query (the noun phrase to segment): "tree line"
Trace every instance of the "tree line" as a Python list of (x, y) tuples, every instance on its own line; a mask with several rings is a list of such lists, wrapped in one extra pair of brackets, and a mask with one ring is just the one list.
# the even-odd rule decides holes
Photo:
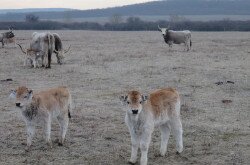
[(162, 27), (169, 27), (174, 30), (184, 30), (186, 29), (194, 31), (250, 31), (250, 21), (238, 21), (227, 19), (216, 21), (192, 21), (183, 19), (178, 21), (173, 20), (167, 21), (163, 20), (155, 21), (146, 21), (142, 20), (138, 17), (129, 17), (124, 21), (118, 16), (113, 16), (110, 21), (104, 24), (97, 23), (93, 22), (81, 22), (67, 23), (51, 21), (43, 21), (39, 20), (39, 18), (28, 15), (24, 22), (0, 22), (0, 30), (5, 30), (12, 26), (16, 30), (90, 30), (113, 31), (153, 31), (158, 30), (157, 26), (159, 25)]

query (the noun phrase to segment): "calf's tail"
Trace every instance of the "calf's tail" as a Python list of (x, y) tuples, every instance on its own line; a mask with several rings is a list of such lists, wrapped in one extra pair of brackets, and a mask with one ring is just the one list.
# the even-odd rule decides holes
[(69, 119), (71, 119), (72, 107), (72, 98), (70, 93), (69, 97), (68, 110), (68, 115)]
[(68, 116), (70, 120), (71, 118), (71, 114), (69, 108), (68, 110)]

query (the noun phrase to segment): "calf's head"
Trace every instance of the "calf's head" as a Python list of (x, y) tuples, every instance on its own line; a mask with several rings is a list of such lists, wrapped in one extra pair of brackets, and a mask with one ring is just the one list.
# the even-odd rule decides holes
[(11, 90), (10, 96), (8, 97), (15, 99), (16, 108), (17, 107), (22, 108), (26, 106), (27, 104), (31, 102), (32, 98), (32, 94), (33, 94), (32, 90), (30, 90), (26, 87), (25, 86), (21, 86), (14, 90)]
[(140, 92), (136, 91), (130, 91), (127, 95), (123, 96), (120, 96), (120, 100), (122, 101), (123, 105), (125, 105), (127, 110), (127, 113), (132, 115), (136, 115), (140, 114), (140, 113), (142, 110), (143, 106), (142, 106), (145, 101), (146, 101), (148, 97), (141, 94)]

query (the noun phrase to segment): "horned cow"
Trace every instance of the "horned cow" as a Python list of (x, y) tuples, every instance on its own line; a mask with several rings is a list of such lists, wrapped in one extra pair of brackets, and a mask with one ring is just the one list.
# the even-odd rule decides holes
[(8, 42), (8, 41), (11, 42), (9, 41), (14, 41), (15, 43), (15, 35), (11, 29), (10, 31), (2, 33), (0, 33), (0, 42), (2, 43), (2, 47), (4, 47), (4, 44)]
[(35, 133), (35, 126), (39, 124), (43, 124), (46, 137), (46, 141), (49, 146), (52, 147), (51, 136), (51, 127), (52, 117), (56, 117), (60, 125), (60, 134), (59, 145), (62, 145), (65, 139), (66, 132), (68, 127), (69, 119), (71, 116), (71, 95), (69, 91), (66, 87), (59, 87), (43, 91), (38, 92), (33, 95), (33, 91), (24, 86), (21, 86), (16, 89), (11, 91), (10, 97), (15, 98), (16, 102), (16, 107), (19, 108), (22, 114), (23, 118), (26, 123), (27, 131), (27, 150), (29, 150), (32, 143), (32, 139)]
[(190, 50), (192, 45), (191, 36), (191, 32), (188, 30), (181, 31), (177, 31), (169, 30), (169, 28), (160, 28), (159, 24), (158, 26), (158, 30), (161, 31), (165, 42), (170, 46), (168, 47), (172, 47), (173, 44), (180, 44), (184, 43), (187, 51), (189, 51)]
[(166, 154), (168, 141), (170, 133), (170, 129), (172, 130), (176, 141), (176, 148), (178, 153), (181, 153), (183, 149), (182, 130), (182, 125), (180, 117), (180, 99), (179, 95), (175, 89), (170, 88), (166, 88), (155, 91), (148, 96), (143, 96), (140, 92), (136, 91), (130, 91), (127, 95), (119, 97), (125, 107), (126, 107), (126, 111), (125, 122), (129, 129), (131, 137), (132, 146), (132, 150), (131, 154), (130, 163), (136, 163), (137, 159), (137, 152), (140, 147), (141, 153), (140, 165), (146, 165), (148, 160), (147, 156), (149, 145), (151, 140), (151, 136), (155, 126), (160, 126), (161, 134), (161, 142), (160, 153), (163, 157)]
[(69, 48), (67, 51), (63, 50), (62, 40), (58, 34), (54, 33), (53, 34), (49, 32), (40, 33), (34, 32), (32, 35), (32, 40), (30, 44), (30, 49), (36, 51), (42, 51), (45, 53), (44, 57), (42, 61), (42, 66), (46, 66), (44, 67), (49, 68), (51, 67), (51, 59), (52, 53), (56, 53), (57, 61), (60, 64), (64, 63), (63, 62), (64, 57), (64, 53), (66, 53), (69, 51), (70, 47)]

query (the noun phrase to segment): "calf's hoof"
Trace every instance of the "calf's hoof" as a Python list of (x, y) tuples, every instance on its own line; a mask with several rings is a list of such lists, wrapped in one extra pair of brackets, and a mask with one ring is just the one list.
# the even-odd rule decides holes
[(137, 163), (135, 162), (128, 161), (129, 164), (134, 165)]
[(26, 152), (29, 152), (30, 150), (30, 146), (26, 146), (25, 149)]
[(58, 141), (58, 146), (63, 146), (63, 143), (59, 142)]

